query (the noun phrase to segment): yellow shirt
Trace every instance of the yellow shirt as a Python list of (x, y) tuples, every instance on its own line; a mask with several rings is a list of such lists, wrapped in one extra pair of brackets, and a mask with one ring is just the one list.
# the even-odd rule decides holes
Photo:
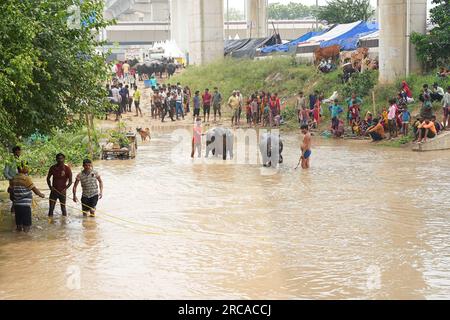
[(129, 73), (130, 65), (126, 63), (127, 64), (123, 64), (122, 68), (124, 73)]
[(239, 108), (240, 104), (240, 100), (237, 96), (235, 97), (236, 96), (231, 96), (228, 101), (228, 105), (234, 110), (237, 110)]
[(139, 102), (141, 97), (141, 93), (139, 89), (135, 91), (133, 95), (133, 100)]

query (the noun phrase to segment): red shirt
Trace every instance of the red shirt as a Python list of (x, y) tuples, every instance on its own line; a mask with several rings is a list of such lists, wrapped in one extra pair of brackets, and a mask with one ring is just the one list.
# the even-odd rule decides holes
[(277, 97), (276, 99), (271, 98), (270, 101), (270, 109), (271, 107), (272, 111), (276, 111), (279, 112), (280, 110), (280, 101)]
[(67, 166), (66, 165), (62, 166), (55, 165), (51, 167), (48, 174), (53, 176), (53, 181), (52, 185), (57, 191), (61, 192), (66, 188), (67, 184), (67, 183), (72, 177), (72, 173), (71, 169)]
[(202, 95), (203, 103), (205, 105), (209, 105), (211, 104), (212, 96), (211, 94), (207, 93), (206, 93)]

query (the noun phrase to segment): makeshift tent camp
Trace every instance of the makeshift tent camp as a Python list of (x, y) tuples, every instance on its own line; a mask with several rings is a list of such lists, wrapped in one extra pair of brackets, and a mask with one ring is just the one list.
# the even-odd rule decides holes
[[(315, 34), (312, 32), (308, 33), (297, 39), (286, 44), (263, 48), (261, 51), (262, 53), (283, 52), (288, 52), (293, 46), (302, 48), (302, 52), (313, 52), (313, 49), (319, 47), (326, 47), (334, 45), (340, 45), (342, 50), (354, 50), (358, 47), (358, 42), (361, 37), (369, 35), (378, 31), (378, 26), (377, 24), (360, 21), (351, 23), (335, 25), (325, 31)], [(307, 51), (309, 47), (311, 50)]]
[(320, 35), (326, 32), (327, 31), (321, 31), (317, 32), (309, 32), (300, 37), (299, 38), (289, 42), (282, 44), (270, 46), (265, 47), (261, 49), (261, 52), (267, 54), (265, 53), (280, 52), (287, 52), (291, 49), (289, 48), (295, 47), (300, 43), (306, 42), (307, 41), (311, 38), (315, 36)]
[(370, 23), (362, 21), (357, 25), (345, 33), (330, 40), (321, 42), (320, 45), (321, 48), (328, 47), (334, 45), (339, 45), (341, 48), (341, 50), (356, 50), (358, 46), (359, 39), (364, 36), (370, 35), (370, 34), (379, 31), (378, 24), (374, 23)]
[(279, 35), (273, 35), (267, 38), (251, 39), (231, 40), (225, 41), (225, 56), (229, 55), (235, 58), (242, 58), (246, 57), (253, 58), (256, 54), (257, 49), (281, 43), (281, 39), (280, 39)]

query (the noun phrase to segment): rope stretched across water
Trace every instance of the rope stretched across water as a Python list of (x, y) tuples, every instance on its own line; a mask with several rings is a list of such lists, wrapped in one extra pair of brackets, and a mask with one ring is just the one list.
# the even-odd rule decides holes
[[(95, 210), (97, 212), (101, 213), (101, 215), (96, 215), (96, 217), (108, 221), (117, 225), (147, 234), (156, 235), (163, 235), (163, 233), (157, 232), (152, 232), (140, 229), (135, 228), (113, 220), (102, 217), (102, 215), (107, 217), (125, 222), (134, 225), (145, 228), (154, 228), (153, 226), (147, 225), (118, 217), (107, 213), (84, 204), (82, 205), (91, 210)], [(73, 198), (70, 197), (63, 194), (54, 188), (53, 190), (61, 196), (65, 196), (67, 200), (68, 199), (73, 201)], [(74, 206), (68, 205), (67, 202), (63, 205), (67, 208), (70, 208), (79, 211), (79, 208)], [(181, 234), (181, 232), (173, 230), (169, 230), (168, 232)], [(44, 210), (36, 201), (35, 203), (39, 208), (42, 212)], [(50, 202), (57, 203), (58, 200), (48, 199)], [(50, 189), (45, 189), (42, 191), (50, 191)], [(45, 198), (41, 200), (46, 200)]]

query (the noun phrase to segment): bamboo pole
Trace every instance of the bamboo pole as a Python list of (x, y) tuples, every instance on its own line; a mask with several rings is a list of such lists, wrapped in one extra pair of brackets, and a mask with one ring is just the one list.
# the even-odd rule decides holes
[(376, 91), (372, 90), (372, 94), (373, 106), (373, 116), (374, 118), (377, 117), (376, 110), (375, 92)]
[(93, 155), (92, 140), (91, 131), (90, 122), (90, 118), (88, 113), (87, 111), (85, 115), (86, 121), (86, 123), (88, 135), (88, 146), (89, 154), (91, 158), (92, 159), (93, 159)]

